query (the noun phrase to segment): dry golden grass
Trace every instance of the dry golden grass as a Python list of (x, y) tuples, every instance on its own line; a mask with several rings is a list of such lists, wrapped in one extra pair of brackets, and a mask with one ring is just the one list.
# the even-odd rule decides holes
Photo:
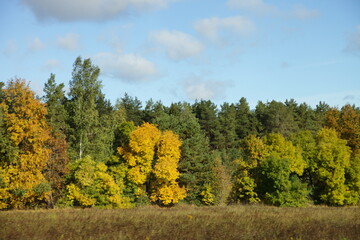
[(329, 207), (283, 208), (264, 206), (241, 206), (197, 207), (183, 205), (171, 208), (162, 208), (150, 206), (132, 209), (118, 209), (114, 210), (98, 209), (68, 209), (46, 210), (8, 211), (0, 212), (0, 239), (157, 239), (286, 239), (335, 239), (339, 240), (352, 239), (360, 239), (360, 209), (356, 207), (337, 208)]

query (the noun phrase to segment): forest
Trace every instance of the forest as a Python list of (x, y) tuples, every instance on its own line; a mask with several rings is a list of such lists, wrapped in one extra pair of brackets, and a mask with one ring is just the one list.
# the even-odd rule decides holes
[(335, 206), (358, 205), (360, 200), (360, 108), (353, 105), (333, 107), (321, 101), (314, 109), (305, 103), (298, 103), (292, 99), (281, 102), (276, 101), (260, 102), (251, 110), (246, 99), (240, 96), (237, 103), (224, 103), (219, 107), (209, 100), (199, 100), (192, 103), (180, 102), (165, 106), (159, 101), (149, 100), (143, 103), (135, 97), (125, 94), (113, 105), (102, 92), (102, 83), (99, 78), (100, 70), (91, 60), (78, 57), (74, 62), (72, 76), (66, 93), (64, 83), (57, 83), (56, 76), (52, 73), (43, 88), (44, 96), (39, 97), (31, 90), (27, 81), (19, 77), (0, 83), (0, 209), (21, 209), (75, 207), (128, 208), (147, 205), (172, 206), (180, 203), (193, 205), (260, 204), (279, 206), (291, 206), (324, 205)]

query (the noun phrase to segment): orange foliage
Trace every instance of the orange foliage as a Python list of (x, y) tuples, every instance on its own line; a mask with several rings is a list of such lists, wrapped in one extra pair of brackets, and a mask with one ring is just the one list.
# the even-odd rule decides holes
[(3, 90), (3, 98), (0, 105), (3, 111), (6, 130), (14, 147), (18, 148), (16, 159), (13, 163), (5, 166), (0, 166), (4, 169), (8, 182), (6, 187), (6, 192), (11, 195), (10, 200), (3, 207), (7, 207), (22, 208), (27, 204), (38, 200), (45, 199), (49, 191), (49, 187), (47, 187), (45, 179), (42, 172), (48, 160), (50, 152), (45, 146), (46, 141), (50, 139), (49, 128), (45, 120), (46, 108), (40, 101), (35, 98), (34, 94), (26, 84), (24, 80), (16, 79), (8, 82), (7, 88)]

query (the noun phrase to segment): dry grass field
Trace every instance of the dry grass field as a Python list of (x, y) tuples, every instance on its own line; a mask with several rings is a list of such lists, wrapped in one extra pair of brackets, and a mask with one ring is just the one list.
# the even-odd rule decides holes
[(9, 211), (0, 211), (0, 239), (154, 239), (158, 240), (165, 239), (301, 239), (322, 239), (331, 240), (360, 239), (360, 207), (326, 207), (314, 206), (303, 208), (284, 208), (265, 206), (245, 206), (241, 205), (233, 206), (199, 207), (181, 205), (173, 208), (162, 208), (150, 206), (131, 209), (72, 209)]

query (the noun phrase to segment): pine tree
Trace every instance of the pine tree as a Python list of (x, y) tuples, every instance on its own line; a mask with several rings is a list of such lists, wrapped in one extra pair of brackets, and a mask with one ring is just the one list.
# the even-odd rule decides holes
[(52, 73), (44, 88), (44, 94), (43, 100), (45, 101), (47, 110), (46, 118), (47, 122), (51, 128), (51, 139), (47, 142), (47, 146), (51, 151), (50, 157), (44, 170), (45, 176), (51, 186), (52, 191), (49, 197), (49, 205), (54, 206), (56, 202), (61, 196), (62, 193), (65, 188), (65, 177), (68, 172), (67, 165), (69, 161), (68, 154), (68, 145), (66, 139), (66, 134), (68, 130), (68, 126), (66, 122), (67, 118), (67, 113), (65, 109), (65, 103), (64, 84), (57, 85), (55, 81), (55, 75)]
[(164, 114), (156, 118), (155, 122), (161, 130), (170, 130), (179, 135), (182, 142), (181, 149), (181, 157), (179, 163), (179, 169), (180, 175), (179, 182), (180, 186), (184, 186), (187, 190), (187, 194), (185, 201), (189, 203), (199, 205), (208, 202), (202, 193), (202, 192), (206, 191), (208, 196), (214, 199), (213, 195), (215, 194), (213, 174), (214, 162), (213, 158), (210, 153), (209, 141), (204, 135), (199, 124), (198, 120), (192, 112), (190, 105), (185, 103), (177, 103), (171, 105), (169, 110), (170, 114)]

